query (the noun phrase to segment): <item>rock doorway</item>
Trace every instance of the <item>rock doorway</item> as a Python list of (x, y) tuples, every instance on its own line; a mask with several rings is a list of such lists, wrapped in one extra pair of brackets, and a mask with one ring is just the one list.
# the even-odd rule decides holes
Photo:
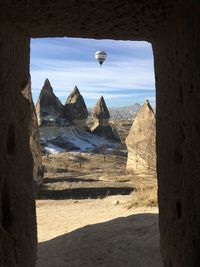
[[(34, 266), (36, 258), (36, 230), (34, 204), (31, 192), (33, 163), (29, 146), (29, 104), (21, 95), (21, 91), (29, 79), (29, 51), (30, 37), (71, 36), (133, 40), (147, 40), (152, 43), (154, 53), (157, 102), (157, 150), (159, 202), (160, 213), (159, 217), (162, 258), (165, 266), (174, 266), (178, 267), (199, 266), (199, 230), (200, 220), (198, 211), (200, 206), (199, 193), (199, 120), (198, 116), (199, 110), (199, 37), (199, 5), (194, 1), (145, 1), (104, 1), (102, 6), (102, 2), (83, 1), (62, 1), (58, 3), (54, 1), (34, 1), (34, 3), (13, 1), (2, 3), (0, 11), (1, 23), (1, 43), (0, 47), (1, 65), (0, 76), (1, 92), (1, 132), (0, 136), (1, 148), (0, 159), (1, 175), (1, 193), (6, 178), (12, 214), (12, 223), (9, 231), (1, 231), (1, 266)], [(8, 156), (6, 147), (8, 127), (14, 124), (15, 137), (18, 141), (14, 154)], [(8, 258), (7, 248), (11, 252)]]
[[(132, 98), (133, 105), (129, 107), (123, 108), (123, 102), (118, 112), (117, 107), (110, 109), (102, 95), (94, 106), (93, 115), (89, 117), (89, 122), (93, 127), (86, 126), (86, 121), (88, 114), (86, 104), (87, 99), (85, 96), (86, 92), (79, 89), (82, 87), (76, 85), (70, 93), (66, 102), (60, 101), (61, 97), (60, 93), (61, 89), (56, 90), (56, 86), (55, 77), (47, 75), (36, 103), (36, 110), (39, 122), (42, 145), (43, 149), (47, 149), (49, 152), (48, 156), (43, 156), (43, 163), (45, 172), (43, 188), (39, 193), (37, 202), (39, 250), (38, 264), (45, 264), (41, 246), (43, 242), (49, 241), (64, 232), (69, 232), (74, 228), (78, 227), (77, 223), (73, 222), (74, 225), (69, 226), (72, 217), (71, 212), (76, 217), (78, 216), (70, 209), (74, 202), (74, 210), (82, 205), (82, 215), (77, 221), (83, 220), (87, 222), (84, 217), (88, 212), (88, 207), (93, 202), (99, 205), (106, 204), (112, 219), (117, 215), (117, 207), (123, 214), (131, 214), (136, 207), (138, 213), (140, 206), (146, 205), (145, 201), (149, 202), (146, 207), (150, 213), (151, 206), (156, 206), (157, 200), (149, 200), (144, 188), (137, 194), (141, 197), (132, 205), (131, 197), (128, 196), (132, 191), (141, 189), (143, 183), (149, 182), (146, 179), (141, 182), (137, 179), (137, 188), (132, 185), (132, 183), (136, 186), (134, 178), (130, 175), (126, 174), (125, 166), (126, 162), (126, 148), (124, 142), (125, 137), (128, 135), (128, 127), (130, 127), (133, 119), (139, 109), (140, 104), (134, 104), (134, 101), (148, 98), (149, 94), (153, 98), (153, 89), (147, 88), (135, 88), (135, 84), (139, 82), (139, 76), (142, 76), (141, 83), (148, 86), (150, 73), (145, 78), (146, 74), (139, 64), (140, 56), (135, 59), (135, 69), (130, 67), (131, 73), (129, 80), (133, 80), (133, 93), (123, 88), (127, 86), (122, 73), (129, 71), (127, 67), (123, 71), (123, 66), (129, 64), (128, 51), (120, 64), (121, 79), (124, 84), (120, 93), (128, 94), (128, 98)], [(70, 140), (68, 133), (71, 129), (70, 127), (75, 127), (81, 136), (81, 131), (87, 127), (97, 136), (105, 137), (112, 140), (112, 133), (108, 128), (110, 124), (109, 119), (113, 125), (117, 124), (117, 132), (120, 128), (120, 133), (123, 144), (116, 143), (112, 148), (112, 143), (107, 142), (84, 150), (82, 147), (80, 152), (73, 151), (78, 140), (69, 146)], [(42, 61), (43, 57), (37, 62), (31, 59), (31, 65), (34, 65), (32, 77), (33, 91), (34, 95), (37, 91), (35, 87), (34, 77), (44, 72), (46, 76), (47, 70), (43, 70)], [(103, 85), (104, 79), (108, 80), (107, 76), (105, 77), (107, 66), (103, 66), (105, 70), (103, 78), (99, 81), (95, 81), (97, 84), (97, 89), (94, 84), (93, 93), (102, 93), (99, 89), (98, 83), (100, 83), (101, 89), (106, 93), (105, 98), (109, 100), (110, 91), (107, 85)], [(152, 59), (152, 55), (148, 55), (146, 61), (141, 54), (141, 64), (146, 64), (145, 68), (153, 68), (153, 64), (147, 61)], [(115, 54), (110, 51), (110, 60), (120, 60), (119, 57), (123, 57), (124, 51), (118, 53), (117, 59)], [(70, 73), (66, 67), (72, 63), (65, 58), (65, 74), (70, 80)], [(86, 215), (89, 217), (94, 216), (88, 223), (96, 222), (100, 222), (100, 218), (96, 215)], [(154, 265), (159, 263), (158, 241), (155, 245), (157, 252), (156, 258), (158, 262), (154, 259), (152, 263)], [(55, 149), (59, 146), (62, 150), (60, 155), (54, 155), (52, 143)], [(63, 133), (62, 138), (62, 146), (59, 132), (56, 136), (55, 128), (62, 128)], [(77, 77), (73, 82), (79, 84), (79, 70), (76, 68), (75, 73)], [(62, 40), (49, 39), (49, 43), (47, 43), (47, 49), (53, 43)], [(66, 204), (66, 210), (71, 210), (68, 218), (63, 215)], [(54, 213), (50, 215), (43, 213), (44, 209)], [(143, 194), (146, 198), (143, 203), (139, 203)], [(55, 68), (60, 67), (62, 62), (56, 62)], [(124, 45), (131, 47), (131, 42), (124, 42)], [(98, 72), (103, 71), (97, 66), (93, 66)], [(134, 46), (140, 51), (140, 44), (138, 43)], [(53, 51), (49, 51), (50, 57), (54, 57)], [(73, 131), (73, 138), (77, 137), (77, 132)], [(113, 102), (114, 104), (118, 92), (116, 91)], [(59, 230), (56, 221), (60, 222), (60, 232)], [(118, 71), (113, 68), (114, 77)], [(59, 74), (59, 70), (55, 70), (54, 75)], [(157, 239), (159, 234), (156, 234), (152, 239)], [(82, 63), (83, 66), (87, 69), (87, 63)], [(94, 77), (90, 77), (89, 86)], [(80, 264), (86, 259), (80, 258)], [(112, 81), (114, 88), (117, 81)], [(77, 66), (81, 66), (81, 62), (77, 62)], [(103, 212), (95, 208), (97, 213)], [(113, 65), (120, 65), (115, 61)], [(66, 126), (64, 120), (69, 121)], [(131, 253), (127, 251), (127, 258)], [(56, 53), (59, 54), (59, 49), (56, 49)], [(110, 75), (112, 70), (107, 69)], [(132, 76), (137, 77), (135, 82)], [(75, 264), (72, 260), (69, 265)], [(135, 72), (138, 65), (137, 76)], [(56, 211), (52, 212), (55, 205)], [(58, 215), (61, 208), (62, 214)], [(34, 54), (34, 46), (31, 53)], [(113, 207), (115, 214), (111, 212)], [(42, 223), (45, 221), (45, 229)], [(53, 68), (53, 63), (51, 67), (51, 73)], [(120, 99), (122, 103), (122, 97), (120, 94)], [(51, 134), (54, 139), (49, 138)], [(62, 55), (65, 52), (61, 49)], [(111, 93), (115, 94), (112, 88)], [(114, 256), (113, 260), (118, 261)], [(105, 265), (109, 263), (105, 260)], [(90, 210), (94, 209), (91, 205)], [(48, 219), (52, 220), (49, 224)], [(115, 142), (120, 139), (114, 139)], [(108, 214), (105, 220), (109, 218)], [(67, 43), (67, 39), (63, 40)], [(150, 187), (147, 183), (146, 187)], [(156, 186), (154, 189), (157, 192)], [(83, 77), (83, 70), (81, 74)], [(86, 134), (84, 138), (86, 141)]]

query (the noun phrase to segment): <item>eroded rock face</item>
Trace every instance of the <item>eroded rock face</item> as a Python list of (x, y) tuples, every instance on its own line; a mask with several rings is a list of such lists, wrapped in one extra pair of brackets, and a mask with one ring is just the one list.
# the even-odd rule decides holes
[(143, 105), (136, 117), (131, 128), (128, 136), (126, 139), (126, 143), (128, 150), (128, 156), (126, 170), (129, 172), (142, 173), (140, 172), (156, 174), (156, 147), (155, 143), (156, 133), (156, 121), (154, 111), (150, 105), (148, 100), (146, 100)]
[(42, 183), (43, 176), (42, 161), (41, 149), (39, 139), (39, 130), (37, 117), (34, 103), (33, 103), (31, 91), (31, 83), (29, 80), (29, 82), (25, 88), (23, 89), (22, 93), (26, 99), (28, 99), (30, 103), (31, 117), (29, 131), (30, 129), (30, 147), (32, 154), (34, 163), (33, 170), (34, 191), (36, 194), (38, 190)]
[(5, 1), (1, 2), (0, 15), (1, 24), (0, 33), (0, 60), (1, 64), (0, 73), (0, 119), (1, 123), (0, 142), (0, 167), (1, 171), (0, 184), (0, 219), (0, 255), (0, 266), (7, 267), (35, 267), (37, 240), (36, 229), (35, 204), (32, 194), (32, 171), (33, 163), (29, 143), (30, 139), (29, 132), (29, 104), (20, 93), (29, 76), (30, 38), (65, 36), (105, 39), (136, 40), (146, 40), (151, 42), (153, 46), (155, 65), (157, 113), (157, 160), (159, 207), (159, 216), (161, 251), (165, 267), (200, 267), (199, 251), (200, 219), (199, 213), (200, 205), (199, 193), (200, 189), (199, 168), (200, 157), (199, 120), (199, 90), (200, 86), (199, 65), (200, 30), (199, 23), (199, 5), (197, 1), (176, 1), (172, 0), (138, 1), (93, 1), (89, 0), (76, 2), (63, 0), (57, 1), (41, 1), (35, 0), (34, 5), (30, 5), (25, 1)]
[(93, 113), (93, 117), (96, 122), (97, 120), (99, 124), (103, 125), (107, 125), (109, 122), (110, 115), (109, 111), (107, 107), (104, 99), (102, 95), (99, 100), (97, 102), (94, 108)]
[(64, 113), (64, 108), (61, 102), (56, 96), (53, 92), (53, 89), (48, 79), (46, 79), (43, 86), (39, 96), (38, 100), (36, 104), (36, 111), (38, 119), (38, 122), (39, 126), (47, 123), (50, 121), (55, 121), (55, 120), (63, 117)]
[(88, 116), (88, 111), (84, 100), (80, 92), (76, 85), (67, 99), (64, 108), (64, 115), (66, 119), (70, 121), (74, 124), (80, 127), (86, 127), (86, 120)]
[(0, 82), (1, 86), (0, 103), (0, 120), (1, 124), (0, 135), (0, 220), (0, 266), (3, 267), (31, 267), (35, 266), (37, 247), (37, 232), (36, 225), (35, 202), (33, 194), (33, 157), (30, 148), (30, 121), (31, 115), (30, 102), (22, 95), (21, 91), (26, 87), (29, 80), (29, 62), (30, 42), (29, 37), (13, 26), (9, 24), (1, 24), (0, 35), (0, 60), (1, 64), (0, 71)]
[(91, 129), (91, 132), (95, 134), (106, 138), (115, 141), (120, 142), (120, 138), (115, 128), (109, 124), (109, 121), (110, 115), (104, 99), (102, 95), (99, 100), (97, 102), (94, 108), (93, 112), (94, 124)]

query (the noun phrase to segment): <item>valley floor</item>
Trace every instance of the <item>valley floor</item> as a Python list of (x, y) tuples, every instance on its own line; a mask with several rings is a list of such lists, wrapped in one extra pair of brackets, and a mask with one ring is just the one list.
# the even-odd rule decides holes
[[(159, 249), (158, 210), (153, 201), (146, 201), (147, 193), (149, 189), (156, 191), (156, 179), (151, 179), (147, 177), (141, 180), (125, 173), (125, 166), (126, 160), (123, 156), (107, 155), (105, 161), (103, 155), (78, 154), (79, 158), (83, 156), (81, 168), (76, 152), (72, 152), (44, 157), (43, 161), (45, 168), (44, 186), (36, 202), (37, 210), (38, 236), (38, 254), (37, 267), (120, 267), (162, 267)], [(138, 198), (143, 201), (138, 204)], [(143, 188), (138, 195), (139, 188)], [(133, 199), (137, 196), (137, 202)]]
[(147, 208), (127, 209), (126, 203), (131, 200), (131, 196), (117, 196), (104, 197), (104, 199), (74, 200), (37, 200), (38, 239), (39, 238), (37, 267), (94, 267), (98, 266), (107, 267), (162, 267), (159, 251), (159, 238), (158, 227), (157, 208)]

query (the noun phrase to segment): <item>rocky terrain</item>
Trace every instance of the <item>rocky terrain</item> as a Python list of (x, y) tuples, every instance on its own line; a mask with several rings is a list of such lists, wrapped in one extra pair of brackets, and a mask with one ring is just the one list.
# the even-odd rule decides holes
[[(127, 136), (127, 132), (130, 128), (135, 117), (141, 106), (137, 103), (131, 106), (126, 107), (110, 108), (108, 111), (103, 95), (98, 101), (93, 109), (87, 109), (84, 99), (76, 85), (67, 99), (64, 106), (54, 93), (50, 81), (46, 79), (43, 86), (36, 105), (36, 109), (38, 121), (40, 128), (40, 142), (43, 148), (43, 152), (48, 151), (50, 153), (73, 150), (93, 150), (97, 147), (102, 146), (104, 143), (108, 148), (115, 146), (115, 142), (124, 143)], [(126, 145), (122, 147), (126, 150)]]
[(50, 153), (62, 152), (67, 151), (89, 151), (91, 152), (96, 150), (99, 146), (104, 145), (108, 148), (112, 148), (116, 146), (118, 144), (117, 143), (111, 140), (109, 140), (103, 137), (97, 136), (83, 129), (73, 125), (69, 125), (71, 126), (46, 126), (40, 127), (40, 141), (41, 145), (44, 149)]
[[(92, 119), (89, 125), (87, 120), (88, 116), (87, 108), (78, 88), (74, 88), (62, 109), (49, 83), (46, 80), (41, 97), (45, 98), (45, 93), (50, 98), (49, 103), (53, 100), (56, 111), (52, 108), (45, 108), (39, 98), (38, 105), (43, 112), (38, 113), (40, 117), (40, 141), (44, 149), (49, 152), (42, 158), (44, 174), (42, 187), (37, 196), (36, 204), (37, 208), (38, 238), (38, 252), (37, 267), (61, 267), (65, 266), (76, 267), (91, 267), (95, 266), (110, 267), (132, 266), (143, 267), (149, 266), (161, 267), (161, 259), (159, 251), (159, 240), (157, 211), (157, 181), (155, 176), (143, 174), (139, 175), (134, 171), (129, 173), (125, 170), (131, 165), (138, 167), (138, 156), (133, 157), (135, 143), (144, 139), (147, 133), (147, 142), (149, 142), (149, 134), (155, 134), (151, 129), (156, 125), (152, 118), (154, 114), (149, 103), (145, 101), (132, 126), (132, 120), (122, 119), (110, 120), (110, 114), (103, 97), (99, 99), (93, 111)], [(127, 161), (127, 153), (124, 141), (128, 134), (127, 143), (129, 152)]]
[[(113, 147), (118, 143), (120, 143), (120, 138), (114, 126), (109, 124), (109, 119), (110, 115), (103, 98), (98, 101), (95, 109), (96, 111), (94, 117), (93, 126), (91, 130), (87, 124), (88, 111), (83, 97), (76, 85), (66, 100), (66, 102), (64, 106), (53, 92), (53, 89), (48, 79), (46, 79), (38, 99), (36, 106), (37, 115), (40, 128), (40, 142), (43, 148), (43, 152), (51, 153), (75, 150), (85, 151), (97, 149), (100, 146), (104, 145), (108, 148)], [(105, 119), (101, 116), (107, 117)]]
[[(110, 113), (107, 107), (103, 96), (98, 100), (93, 110), (91, 122), (87, 124), (88, 114), (89, 114), (83, 97), (80, 93), (79, 89), (75, 86), (66, 101), (65, 105), (57, 98), (48, 79), (46, 79), (43, 86), (36, 105), (36, 109), (38, 120), (40, 127), (40, 143), (44, 153), (53, 153), (69, 151), (96, 152), (101, 150), (105, 151), (109, 149), (114, 150), (119, 147), (118, 143), (124, 143), (125, 139), (128, 150), (127, 171), (139, 172), (143, 171), (152, 171), (155, 173), (156, 166), (155, 145), (155, 115), (153, 110), (148, 101), (145, 102), (136, 117), (131, 128), (132, 120), (110, 120)], [(140, 106), (136, 103), (132, 108), (133, 115)], [(121, 145), (120, 150), (126, 152), (126, 145)], [(130, 128), (129, 135), (127, 134)]]
[[(103, 96), (98, 100), (93, 110), (92, 119), (87, 125), (88, 114), (89, 114), (83, 97), (80, 93), (79, 89), (75, 86), (66, 101), (64, 106), (53, 92), (53, 89), (48, 79), (46, 79), (37, 102), (36, 107), (37, 114), (40, 127), (40, 141), (44, 153), (53, 153), (69, 151), (96, 152), (96, 151), (112, 149), (115, 150), (119, 143), (123, 144), (126, 138), (126, 144), (128, 148), (128, 157), (126, 171), (138, 172), (152, 171), (154, 175), (156, 169), (155, 134), (155, 115), (153, 110), (148, 101), (146, 101), (138, 113), (132, 125), (130, 120), (110, 120), (110, 113), (107, 107)], [(136, 104), (132, 107), (132, 112), (136, 112), (140, 105)], [(126, 146), (121, 144), (120, 150), (126, 152)], [(131, 125), (129, 134), (127, 133)]]

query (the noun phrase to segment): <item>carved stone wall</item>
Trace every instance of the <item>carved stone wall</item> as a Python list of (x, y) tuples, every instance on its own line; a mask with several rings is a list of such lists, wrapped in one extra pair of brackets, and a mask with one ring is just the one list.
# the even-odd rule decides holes
[(198, 252), (200, 248), (200, 195), (199, 197), (200, 183), (199, 175), (200, 171), (200, 114), (199, 110), (200, 96), (200, 77), (199, 73), (200, 65), (200, 41), (199, 14), (200, 6), (196, 1), (196, 6), (188, 5), (179, 8), (177, 15), (162, 32), (153, 44), (153, 48), (155, 60), (155, 71), (157, 94), (157, 164), (159, 203), (160, 212), (159, 216), (160, 228), (161, 251), (164, 261), (164, 266), (183, 267), (187, 267), (191, 266), (195, 267), (200, 266), (200, 257)]
[(36, 244), (37, 240), (36, 233), (35, 205), (32, 191), (33, 161), (29, 143), (30, 138), (29, 134), (30, 116), (30, 102), (23, 96), (21, 92), (27, 84), (29, 80), (29, 40), (26, 36), (13, 26), (5, 25), (1, 24), (0, 35), (0, 60), (1, 64), (0, 69), (0, 123), (1, 127), (0, 132), (0, 217), (0, 267), (13, 267), (17, 266), (24, 267), (30, 266), (31, 267), (35, 265), (36, 253)]
[(1, 124), (0, 135), (0, 251), (0, 266), (9, 267), (18, 266), (23, 267), (34, 266), (36, 254), (36, 229), (34, 201), (32, 195), (32, 172), (33, 162), (29, 146), (29, 112), (28, 103), (20, 92), (26, 84), (29, 76), (29, 37), (47, 37), (66, 36), (96, 38), (106, 38), (128, 40), (146, 40), (152, 42), (155, 60), (155, 73), (157, 93), (157, 156), (160, 222), (161, 250), (165, 267), (200, 267), (199, 251), (200, 245), (200, 199), (199, 195), (200, 189), (200, 137), (199, 109), (200, 97), (200, 54), (199, 2), (195, 0), (135, 0), (131, 1), (123, 0), (116, 1), (70, 0), (22, 1), (10, 0), (0, 2), (0, 120)]
[(30, 123), (29, 127), (30, 135), (30, 147), (33, 159), (33, 190), (36, 195), (39, 189), (42, 184), (43, 174), (42, 159), (42, 155), (39, 138), (39, 129), (37, 116), (35, 106), (33, 102), (31, 90), (31, 82), (30, 80), (22, 91), (21, 91), (24, 97), (28, 100), (29, 100), (30, 106), (29, 104), (30, 112)]

